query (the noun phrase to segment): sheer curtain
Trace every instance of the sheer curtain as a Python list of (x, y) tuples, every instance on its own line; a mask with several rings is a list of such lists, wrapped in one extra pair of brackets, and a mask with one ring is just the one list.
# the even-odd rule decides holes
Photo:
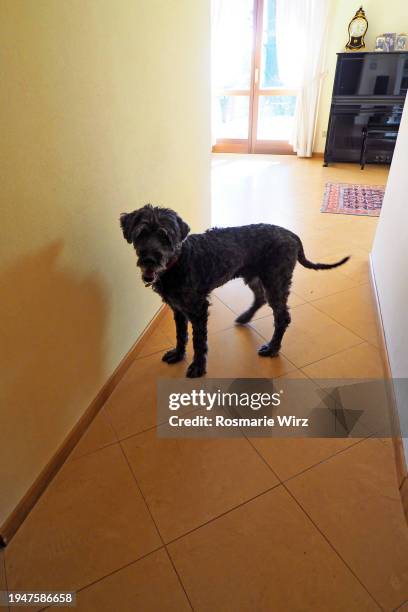
[(277, 0), (276, 11), (276, 25), (277, 55), (279, 75), (284, 86), (298, 91), (293, 134), (290, 142), (299, 157), (312, 157), (319, 96), (321, 85), (324, 74), (325, 53), (331, 5), (331, 0)]

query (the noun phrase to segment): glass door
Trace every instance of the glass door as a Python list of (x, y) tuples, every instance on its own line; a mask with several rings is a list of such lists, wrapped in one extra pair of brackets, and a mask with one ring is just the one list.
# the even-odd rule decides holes
[(212, 52), (213, 120), (213, 129), (216, 135), (216, 144), (213, 150), (236, 152), (249, 152), (251, 113), (252, 108), (253, 54), (255, 39), (255, 9), (254, 0), (217, 0), (213, 5)]
[(212, 49), (213, 89), (213, 129), (217, 138), (212, 150), (218, 152), (294, 153), (289, 142), (292, 134), (296, 101), (296, 91), (285, 89), (279, 77), (276, 44), (276, 0), (218, 0), (215, 4), (217, 13), (213, 17), (213, 45)]
[(276, 0), (259, 0), (256, 2), (257, 8), (257, 28), (254, 67), (254, 89), (252, 115), (252, 125), (251, 152), (262, 153), (293, 153), (293, 149), (289, 143), (292, 135), (296, 102), (296, 91), (285, 88), (279, 76), (276, 36)]

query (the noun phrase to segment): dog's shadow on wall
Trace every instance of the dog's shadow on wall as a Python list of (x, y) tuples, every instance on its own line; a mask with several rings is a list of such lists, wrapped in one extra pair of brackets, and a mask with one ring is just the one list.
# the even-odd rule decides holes
[(1, 354), (0, 359), (1, 385), (0, 396), (0, 487), (2, 492), (0, 506), (0, 525), (24, 494), (31, 483), (54, 453), (104, 383), (107, 375), (104, 369), (104, 337), (107, 314), (106, 300), (100, 284), (93, 276), (82, 276), (60, 262), (64, 244), (60, 241), (17, 260), (1, 274), (0, 331)]

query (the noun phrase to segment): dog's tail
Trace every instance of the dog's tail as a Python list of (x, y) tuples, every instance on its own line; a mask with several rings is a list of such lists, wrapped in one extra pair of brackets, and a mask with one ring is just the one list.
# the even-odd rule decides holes
[(303, 246), (301, 241), (299, 238), (299, 242), (298, 261), (299, 263), (306, 268), (310, 269), (319, 270), (325, 270), (335, 268), (340, 266), (346, 263), (350, 258), (350, 256), (345, 257), (339, 261), (331, 264), (319, 263), (314, 263), (308, 260), (305, 255)]

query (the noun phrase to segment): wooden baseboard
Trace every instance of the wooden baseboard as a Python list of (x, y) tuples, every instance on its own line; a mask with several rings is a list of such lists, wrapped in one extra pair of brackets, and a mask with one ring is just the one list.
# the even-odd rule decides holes
[(408, 524), (408, 477), (406, 477), (403, 482), (400, 489), (402, 501), (402, 503), (405, 515)]
[[(407, 468), (399, 423), (398, 412), (394, 391), (392, 385), (390, 385), (389, 394), (390, 405), (392, 412), (390, 416), (393, 430), (393, 444), (398, 482), (405, 514), (408, 522), (408, 472)], [(392, 375), (382, 317), (381, 308), (372, 260), (370, 255), (370, 274), (371, 286), (374, 299), (378, 332), (380, 343), (380, 352), (386, 376), (389, 380), (392, 380)]]
[(97, 395), (46, 466), (13, 511), (0, 528), (0, 546), (6, 546), (26, 517), (53, 479), (111, 394), (142, 349), (144, 345), (167, 311), (167, 307), (163, 305), (135, 343), (106, 382)]

